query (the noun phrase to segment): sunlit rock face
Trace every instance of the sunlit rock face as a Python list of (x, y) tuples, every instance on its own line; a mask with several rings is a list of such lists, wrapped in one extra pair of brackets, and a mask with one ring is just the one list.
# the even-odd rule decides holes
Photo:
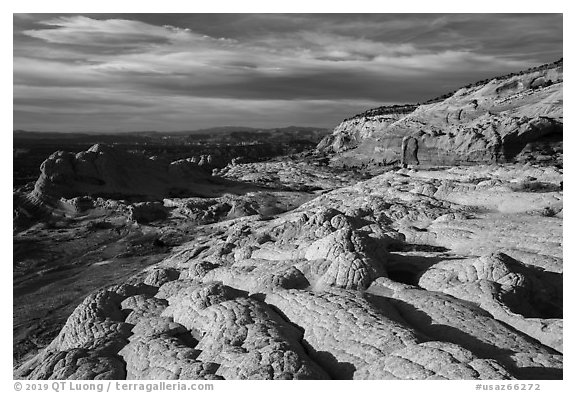
[(340, 153), (337, 161), (350, 165), (373, 164), (390, 164), (400, 161), (402, 138), (412, 136), (420, 140), (419, 158), (423, 164), (448, 165), (475, 162), (504, 162), (523, 157), (533, 150), (537, 152), (532, 157), (544, 161), (556, 160), (561, 156), (563, 121), (563, 61), (551, 64), (517, 74), (496, 78), (459, 89), (448, 97), (424, 104), (377, 108), (344, 121), (334, 129), (333, 134), (325, 138), (317, 147), (321, 152)]
[[(562, 169), (518, 164), (495, 164), (435, 170), (400, 170), (387, 172), (371, 179), (321, 193), (293, 210), (266, 216), (253, 214), (199, 226), (196, 238), (172, 250), (164, 260), (130, 279), (128, 284), (94, 291), (71, 315), (58, 337), (35, 357), (21, 366), (16, 373), (19, 378), (240, 379), (553, 379), (562, 378)], [(245, 178), (263, 171), (254, 164), (233, 170)], [(543, 189), (533, 190), (532, 184), (537, 182)], [(296, 164), (291, 173), (299, 173)]]

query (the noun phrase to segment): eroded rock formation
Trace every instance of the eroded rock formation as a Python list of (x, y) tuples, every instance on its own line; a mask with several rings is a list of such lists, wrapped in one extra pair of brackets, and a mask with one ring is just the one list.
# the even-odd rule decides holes
[(34, 190), (31, 194), (32, 198), (44, 201), (62, 198), (72, 198), (82, 196), (106, 197), (115, 199), (132, 198), (144, 200), (160, 200), (165, 197), (183, 194), (195, 195), (202, 194), (203, 187), (200, 183), (204, 182), (209, 176), (192, 162), (181, 160), (170, 163), (152, 159), (133, 153), (128, 153), (111, 146), (96, 144), (86, 151), (75, 154), (61, 151), (53, 153), (41, 166), (41, 174), (35, 185)]
[(338, 154), (330, 159), (334, 164), (352, 166), (399, 163), (402, 158), (402, 140), (406, 137), (416, 137), (420, 142), (419, 157), (423, 164), (442, 165), (475, 162), (503, 162), (528, 157), (541, 161), (557, 162), (562, 159), (563, 91), (563, 60), (516, 74), (480, 82), (460, 89), (447, 97), (423, 104), (376, 108), (344, 121), (334, 129), (333, 134), (325, 138), (317, 147), (320, 151)]
[[(292, 210), (265, 216), (257, 212), (199, 226), (195, 238), (172, 251), (164, 260), (130, 279), (125, 285), (101, 289), (87, 298), (71, 315), (58, 337), (35, 357), (23, 364), (15, 373), (19, 378), (240, 379), (562, 379), (562, 190), (562, 171), (556, 168), (525, 165), (488, 165), (437, 170), (402, 170), (388, 172), (368, 180), (322, 192)], [(228, 177), (243, 170), (242, 179), (265, 175), (267, 164), (249, 164), (227, 169)], [(281, 176), (299, 176), (299, 167), (284, 163)], [(537, 182), (543, 188), (536, 192), (530, 185)]]

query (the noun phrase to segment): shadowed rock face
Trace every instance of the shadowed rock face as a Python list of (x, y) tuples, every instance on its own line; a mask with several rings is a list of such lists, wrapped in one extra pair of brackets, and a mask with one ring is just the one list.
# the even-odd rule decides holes
[[(387, 111), (373, 110), (344, 121), (317, 146), (318, 150), (330, 153), (340, 153), (332, 160), (350, 165), (359, 165), (363, 163), (389, 164), (402, 161), (402, 139), (408, 136), (417, 137), (420, 143), (419, 156), (421, 163), (436, 165), (448, 165), (473, 162), (501, 162), (514, 160), (530, 142), (531, 147), (545, 150), (562, 143), (563, 107), (563, 62), (559, 61), (536, 70), (528, 71), (516, 75), (498, 78), (460, 89), (446, 99), (413, 107), (407, 111), (405, 107), (391, 108)], [(558, 158), (556, 154), (547, 159)]]
[[(385, 173), (368, 180), (320, 193), (293, 210), (267, 216), (257, 214), (199, 226), (195, 238), (173, 250), (163, 261), (140, 272), (123, 285), (101, 289), (88, 296), (73, 312), (55, 341), (15, 371), (18, 378), (248, 379), (562, 379), (562, 171), (556, 167), (493, 164), (434, 170), (399, 170)], [(269, 163), (235, 167), (226, 173), (253, 179), (269, 170)], [(312, 183), (311, 170), (284, 162), (282, 176), (295, 181), (303, 172)], [(539, 190), (528, 185), (535, 182), (547, 185)], [(319, 176), (318, 182), (329, 181)]]
[(117, 199), (130, 198), (149, 200), (156, 200), (173, 195), (184, 194), (194, 195), (202, 192), (202, 185), (197, 185), (210, 177), (194, 163), (182, 160), (167, 164), (159, 160), (155, 160), (136, 154), (128, 153), (110, 146), (96, 144), (86, 151), (75, 154), (59, 151), (52, 154), (41, 166), (41, 174), (35, 185), (32, 195), (32, 199), (45, 200), (83, 196), (97, 196)]
[(418, 139), (410, 136), (406, 136), (408, 137), (403, 138), (402, 145), (402, 156), (401, 163), (404, 168), (408, 165), (419, 165), (418, 154)]

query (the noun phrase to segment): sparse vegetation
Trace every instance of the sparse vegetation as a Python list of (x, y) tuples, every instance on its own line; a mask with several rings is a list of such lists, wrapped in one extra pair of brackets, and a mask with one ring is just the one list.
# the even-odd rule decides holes
[(510, 186), (511, 190), (518, 192), (549, 192), (562, 191), (562, 186), (551, 183), (544, 182), (532, 180), (526, 180), (516, 183), (512, 183)]
[(95, 221), (90, 221), (87, 225), (87, 229), (91, 231), (93, 231), (105, 229), (109, 229), (113, 228), (113, 224), (111, 222), (104, 220), (99, 220)]
[(407, 114), (413, 112), (418, 106), (418, 104), (399, 104), (401, 105), (382, 106), (377, 108), (371, 109), (347, 119), (344, 121), (352, 120), (357, 118), (372, 117), (391, 114)]

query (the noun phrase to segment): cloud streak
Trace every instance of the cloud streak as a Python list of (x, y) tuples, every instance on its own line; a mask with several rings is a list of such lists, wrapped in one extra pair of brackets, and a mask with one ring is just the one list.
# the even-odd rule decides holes
[(14, 127), (41, 130), (135, 130), (142, 129), (177, 130), (229, 124), (269, 127), (289, 124), (331, 126), (359, 111), (383, 104), (423, 101), (473, 81), (555, 60), (562, 56), (562, 15), (387, 15), (383, 14), (291, 15), (227, 15), (169, 15), (14, 15)]

